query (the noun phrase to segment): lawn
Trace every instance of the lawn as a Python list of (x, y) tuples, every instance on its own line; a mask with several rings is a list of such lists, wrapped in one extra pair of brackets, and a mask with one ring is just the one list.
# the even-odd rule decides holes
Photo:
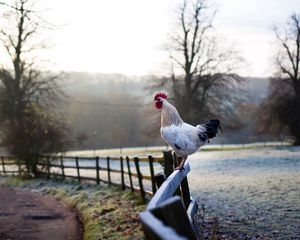
[(218, 232), (219, 239), (284, 239), (289, 240), (300, 239), (300, 147), (271, 147), (273, 148), (247, 149), (238, 151), (210, 152), (201, 152), (190, 157), (191, 171), (189, 175), (189, 181), (192, 195), (197, 198), (200, 208), (196, 217), (200, 226), (205, 227), (200, 231), (203, 239), (210, 239), (212, 232)]

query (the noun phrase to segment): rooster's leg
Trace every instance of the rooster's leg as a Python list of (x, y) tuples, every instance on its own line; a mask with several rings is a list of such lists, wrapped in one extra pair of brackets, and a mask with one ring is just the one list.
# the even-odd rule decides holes
[(176, 170), (180, 170), (180, 172), (183, 168), (184, 170), (184, 165), (187, 158), (188, 157), (184, 157), (184, 159), (183, 157), (180, 163), (175, 169)]

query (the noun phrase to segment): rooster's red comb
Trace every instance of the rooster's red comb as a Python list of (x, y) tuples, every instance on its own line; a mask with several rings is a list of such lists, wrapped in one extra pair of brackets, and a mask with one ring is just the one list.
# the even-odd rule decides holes
[(167, 99), (167, 94), (163, 92), (160, 92), (156, 94), (154, 98), (154, 100), (159, 100), (157, 99), (161, 98)]

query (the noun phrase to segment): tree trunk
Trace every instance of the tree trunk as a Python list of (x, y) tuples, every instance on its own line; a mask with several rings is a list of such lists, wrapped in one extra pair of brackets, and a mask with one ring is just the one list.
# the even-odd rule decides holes
[(188, 71), (190, 71), (190, 68), (188, 68), (187, 70), (186, 68), (185, 85), (185, 93), (184, 98), (183, 113), (183, 120), (187, 122), (190, 122), (191, 120), (190, 112), (191, 108), (191, 90), (192, 74)]

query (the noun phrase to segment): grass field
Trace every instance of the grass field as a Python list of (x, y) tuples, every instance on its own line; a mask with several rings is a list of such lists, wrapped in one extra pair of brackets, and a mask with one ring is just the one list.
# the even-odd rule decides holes
[[(167, 150), (172, 150), (167, 146), (149, 146), (147, 147), (138, 147), (124, 148), (102, 149), (89, 150), (75, 151), (70, 151), (65, 155), (72, 156), (83, 156), (87, 157), (90, 156), (92, 157), (97, 156), (104, 157), (109, 156), (113, 157), (126, 156), (138, 156), (142, 157), (150, 155), (157, 156), (162, 156), (162, 151)], [(199, 152), (216, 151), (228, 151), (239, 150), (254, 149), (268, 147), (275, 147), (290, 146), (290, 142), (256, 142), (258, 143), (238, 144), (223, 144), (225, 145), (217, 144), (210, 144), (203, 146)]]
[[(300, 239), (300, 148), (292, 147), (286, 147), (282, 148), (274, 147), (272, 148), (251, 149), (236, 151), (200, 152), (190, 157), (191, 169), (189, 176), (189, 181), (193, 197), (198, 197), (198, 202), (202, 209), (199, 210), (197, 217), (199, 223), (206, 227), (201, 233), (203, 238), (209, 238), (214, 230), (218, 230), (219, 239)], [(203, 224), (203, 214), (205, 216), (204, 225)]]
[[(300, 148), (290, 146), (286, 143), (258, 143), (243, 145), (210, 145), (188, 158), (191, 165), (191, 171), (188, 176), (192, 197), (197, 198), (200, 208), (196, 216), (199, 225), (203, 228), (199, 233), (202, 239), (211, 239), (212, 235), (216, 235), (220, 239), (285, 239), (289, 240), (300, 239)], [(153, 147), (151, 148), (142, 148), (118, 149), (91, 151), (71, 152), (68, 155), (91, 156), (95, 155), (104, 156), (116, 156), (125, 155), (144, 156), (150, 154), (161, 156), (166, 147)], [(148, 171), (148, 165), (143, 163), (140, 169)], [(157, 172), (163, 170), (159, 164), (155, 168)], [(146, 184), (146, 188), (151, 186)]]
[[(216, 235), (220, 239), (285, 239), (289, 240), (300, 239), (300, 148), (291, 146), (287, 143), (256, 143), (241, 145), (210, 145), (188, 158), (191, 165), (191, 172), (188, 176), (192, 195), (197, 198), (200, 208), (196, 217), (203, 230), (198, 233), (202, 239), (211, 239), (212, 235)], [(161, 156), (161, 151), (167, 148), (146, 148), (123, 149), (120, 153), (118, 149), (96, 152), (96, 154), (137, 155), (145, 155), (152, 154)]]

